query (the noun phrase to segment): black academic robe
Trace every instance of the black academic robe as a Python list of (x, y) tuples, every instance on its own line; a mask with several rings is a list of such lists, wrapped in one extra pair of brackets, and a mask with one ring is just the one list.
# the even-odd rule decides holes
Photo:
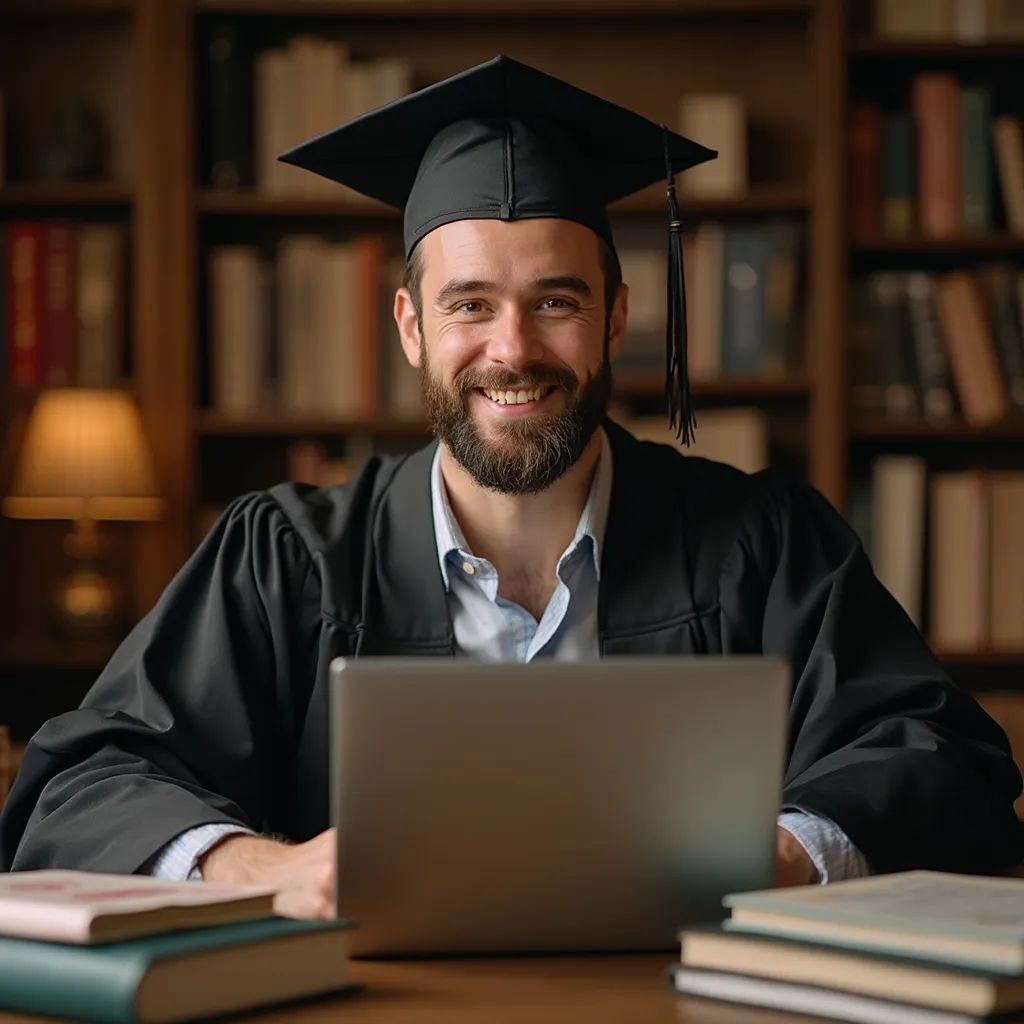
[[(0, 824), (0, 867), (140, 871), (178, 833), (208, 822), (232, 822), (302, 842), (328, 827), (327, 669), (332, 657), (380, 655), (452, 656), (453, 636), (433, 535), (429, 480), (434, 444), (409, 457), (373, 457), (349, 485), (325, 490), (287, 484), (235, 500), (150, 612), (126, 638), (79, 708), (47, 722), (32, 740)], [(1012, 806), (1022, 786), (1004, 735), (972, 699), (949, 681), (902, 610), (876, 580), (857, 537), (815, 490), (770, 471), (751, 475), (633, 438), (610, 423), (614, 480), (602, 557), (598, 619), (602, 656), (774, 653), (791, 661), (793, 678), (784, 802), (833, 819), (878, 871), (925, 868), (987, 872), (1016, 864), (1022, 857), (1021, 835)]]

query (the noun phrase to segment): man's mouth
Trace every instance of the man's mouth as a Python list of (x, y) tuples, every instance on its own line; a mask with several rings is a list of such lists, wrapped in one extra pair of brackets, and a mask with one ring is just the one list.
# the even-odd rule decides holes
[(539, 401), (555, 390), (555, 386), (550, 385), (543, 387), (530, 389), (510, 390), (484, 388), (478, 389), (491, 401), (500, 405), (520, 405)]

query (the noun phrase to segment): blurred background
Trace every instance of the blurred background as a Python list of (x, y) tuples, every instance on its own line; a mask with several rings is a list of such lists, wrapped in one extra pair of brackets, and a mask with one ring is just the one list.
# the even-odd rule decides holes
[[(352, 117), (502, 52), (618, 102), (721, 151), (718, 161), (680, 176), (698, 452), (753, 470), (771, 464), (809, 480), (853, 523), (878, 571), (959, 683), (972, 689), (1024, 748), (1024, 271), (1023, 0), (5, 0), (0, 0), (0, 691), (0, 800), (23, 743), (44, 719), (76, 705), (127, 630), (148, 609), (232, 497), (288, 478), (323, 485), (342, 481), (368, 452), (413, 450), (426, 440), (416, 373), (404, 363), (389, 309), (401, 272), (401, 214), (274, 160), (276, 153)], [(630, 334), (616, 367), (615, 416), (642, 436), (663, 437), (665, 194), (658, 186), (614, 206), (613, 226), (631, 296)]]

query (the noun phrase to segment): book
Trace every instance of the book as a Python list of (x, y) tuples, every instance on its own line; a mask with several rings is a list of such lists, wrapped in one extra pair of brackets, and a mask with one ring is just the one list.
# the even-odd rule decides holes
[(1024, 236), (1024, 123), (1018, 115), (1003, 115), (992, 119), (992, 129), (998, 179), (1003, 201), (1008, 229), (1013, 235)]
[(911, 455), (901, 456), (890, 455), (877, 458), (872, 465), (872, 494), (871, 553), (873, 566), (879, 580), (901, 605), (918, 628), (923, 624), (922, 608), (926, 518), (927, 466), (923, 458)]
[(726, 226), (723, 248), (722, 316), (721, 339), (721, 368), (724, 373), (739, 375), (755, 375), (760, 372), (762, 352), (765, 346), (765, 292), (768, 252), (768, 241), (763, 225), (737, 225)]
[(692, 273), (688, 274), (689, 286), (687, 290), (688, 368), (693, 381), (715, 378), (722, 370), (721, 338), (722, 334), (722, 300), (724, 225), (717, 221), (705, 220), (698, 225), (692, 244)]
[(920, 41), (950, 39), (953, 31), (953, 13), (952, 0), (874, 0), (872, 11), (872, 30), (879, 38), (906, 41)]
[(924, 417), (931, 422), (942, 423), (950, 421), (955, 413), (955, 402), (946, 344), (941, 331), (935, 300), (935, 285), (933, 276), (924, 272), (908, 272), (904, 278), (911, 336), (916, 367), (920, 406)]
[(980, 288), (976, 277), (967, 270), (959, 270), (937, 276), (935, 286), (936, 302), (942, 333), (947, 345), (949, 360), (960, 406), (965, 420), (972, 425), (985, 426), (1003, 419), (1010, 410), (1008, 393), (997, 355)]
[(990, 543), (990, 645), (993, 650), (1024, 651), (1024, 534), (1021, 530), (1021, 524), (1024, 520), (1024, 472), (1001, 471), (991, 473), (990, 492), (991, 502)]
[(8, 938), (0, 940), (0, 1007), (9, 1010), (114, 1024), (151, 1024), (200, 1019), (349, 988), (347, 957), (350, 921), (318, 922), (269, 917), (260, 919), (172, 933), (97, 946), (86, 946)]
[(970, 652), (985, 648), (988, 639), (990, 583), (989, 578), (990, 535), (988, 479), (984, 471), (970, 471), (934, 474), (931, 481), (930, 542), (930, 642), (941, 651)]
[(259, 250), (251, 246), (219, 246), (212, 250), (209, 259), (210, 357), (210, 389), (212, 406), (220, 415), (242, 417), (255, 415), (265, 406), (268, 395), (271, 309), (268, 292), (268, 273)]
[(915, 125), (909, 110), (892, 110), (885, 112), (882, 120), (881, 171), (881, 212), (882, 232), (889, 237), (899, 238), (911, 236), (916, 228), (917, 216), (916, 182)]
[(780, 374), (798, 369), (803, 361), (803, 347), (800, 293), (801, 279), (801, 231), (797, 222), (786, 219), (772, 219), (763, 225), (767, 245), (763, 315), (764, 321), (763, 345), (760, 360), (760, 372), (767, 375)]
[(1024, 972), (1024, 879), (982, 877), (930, 871), (910, 871), (819, 886), (729, 894), (722, 900), (732, 913), (723, 925), (727, 930), (790, 937), (825, 945), (901, 956), (1013, 976)]
[(76, 277), (76, 346), (77, 384), (89, 387), (115, 387), (122, 378), (125, 346), (124, 323), (126, 300), (125, 264), (126, 234), (123, 226), (115, 224), (81, 224), (77, 230)]
[(165, 881), (148, 876), (116, 875), (70, 870), (37, 870), (0, 875), (0, 935), (30, 939), (85, 944), (109, 942), (169, 931), (269, 916), (273, 914), (273, 890), (260, 887), (215, 885)]
[(860, 1024), (974, 1024), (981, 1019), (972, 1015), (915, 1006), (903, 1002), (877, 999), (824, 988), (732, 973), (679, 967), (672, 971), (670, 982), (677, 993), (820, 1017), (828, 1017)]
[(43, 367), (43, 350), (42, 325), (44, 299), (43, 228), (39, 222), (16, 221), (9, 224), (6, 231), (7, 303), (8, 376), (11, 386), (18, 388), (32, 388), (42, 383)]
[(917, 177), (920, 230), (925, 237), (934, 238), (955, 237), (962, 228), (962, 198), (960, 140), (960, 103), (958, 82), (952, 75), (944, 73), (924, 73), (914, 76), (911, 86), (912, 107), (917, 130)]
[(681, 964), (687, 968), (731, 972), (741, 975), (814, 986), (864, 996), (977, 1015), (1007, 1012), (1024, 1006), (1024, 978), (1004, 976), (902, 957), (846, 951), (789, 938), (729, 932), (717, 927), (685, 929), (681, 935)]
[(877, 371), (880, 387), (881, 411), (886, 417), (893, 419), (909, 419), (919, 415), (918, 385), (912, 340), (906, 274), (894, 271), (876, 271), (868, 275), (866, 280), (867, 294), (871, 309), (871, 329), (875, 332), (877, 345), (873, 353), (878, 360)]
[(43, 379), (46, 385), (55, 387), (71, 385), (75, 378), (75, 230), (75, 225), (65, 221), (50, 221), (43, 228), (43, 298), (42, 321), (43, 356)]
[(962, 223), (964, 231), (970, 233), (983, 233), (989, 231), (992, 225), (991, 209), (992, 153), (991, 98), (989, 90), (983, 87), (963, 87), (960, 92), (960, 139), (962, 202)]
[(1017, 411), (1024, 411), (1024, 340), (1017, 317), (1016, 275), (1015, 268), (1008, 264), (992, 264), (978, 268), (977, 275), (986, 308), (987, 316), (1010, 402)]
[(880, 235), (882, 226), (882, 114), (878, 104), (860, 101), (851, 103), (848, 123), (849, 185), (850, 205), (849, 214), (851, 233), (858, 239), (872, 239)]
[(205, 40), (205, 65), (208, 115), (205, 122), (205, 178), (213, 188), (231, 190), (253, 185), (252, 98), (250, 60), (241, 26), (238, 21), (219, 21), (211, 26)]
[(702, 144), (718, 152), (717, 158), (692, 168), (686, 175), (680, 178), (680, 187), (688, 196), (706, 198), (735, 198), (745, 195), (749, 189), (747, 142), (747, 125), (746, 104), (743, 96), (735, 93), (690, 93), (682, 97), (679, 103), (678, 125), (680, 133), (688, 138), (701, 140)]

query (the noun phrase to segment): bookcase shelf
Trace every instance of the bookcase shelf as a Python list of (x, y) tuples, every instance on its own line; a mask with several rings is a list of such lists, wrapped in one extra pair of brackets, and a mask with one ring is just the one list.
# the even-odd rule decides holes
[(134, 8), (136, 0), (4, 0), (0, 5), (0, 17), (9, 16), (25, 17), (90, 16), (130, 15)]
[(888, 60), (896, 61), (919, 60), (955, 62), (965, 60), (982, 62), (996, 58), (1024, 58), (1024, 42), (1010, 42), (966, 43), (951, 41), (894, 41), (872, 38), (859, 38), (850, 45), (849, 56), (853, 59)]
[[(777, 377), (724, 377), (692, 381), (693, 394), (699, 398), (718, 401), (741, 400), (753, 401), (799, 399), (805, 398), (808, 394), (809, 384), (807, 377), (799, 374)], [(657, 397), (663, 395), (665, 386), (664, 375), (657, 373), (637, 373), (621, 372), (615, 374), (615, 392), (617, 396), (625, 398)]]
[(519, 0), (513, 9), (485, 0), (194, 0), (196, 10), (201, 13), (270, 15), (292, 17), (326, 16), (391, 17), (465, 15), (506, 18), (512, 15), (563, 17), (634, 17), (642, 15), (679, 15), (702, 16), (729, 15), (767, 15), (808, 12), (816, 0), (636, 0), (627, 4), (620, 0)]
[(112, 182), (76, 182), (54, 183), (13, 183), (0, 186), (0, 211), (19, 208), (104, 207), (126, 207), (131, 205), (134, 198), (133, 191), (128, 185)]
[(992, 234), (959, 236), (952, 238), (923, 238), (919, 237), (899, 238), (857, 239), (851, 248), (856, 255), (871, 256), (882, 256), (886, 254), (905, 254), (917, 256), (926, 256), (934, 254), (946, 254), (954, 256), (979, 254), (997, 256), (1024, 255), (1024, 237), (1004, 232)]
[[(1016, 651), (994, 651), (944, 652), (938, 649), (935, 656), (946, 665), (954, 666), (958, 665), (982, 667), (1019, 666), (1024, 670), (1024, 650)], [(1020, 681), (1020, 688), (1024, 690), (1024, 674)]]
[(919, 420), (902, 421), (882, 418), (856, 418), (851, 425), (850, 434), (851, 440), (870, 441), (907, 440), (918, 442), (941, 442), (951, 440), (975, 440), (989, 442), (1007, 442), (1024, 441), (1024, 417), (1015, 417), (991, 425), (977, 426), (960, 421), (943, 424), (937, 424)]

